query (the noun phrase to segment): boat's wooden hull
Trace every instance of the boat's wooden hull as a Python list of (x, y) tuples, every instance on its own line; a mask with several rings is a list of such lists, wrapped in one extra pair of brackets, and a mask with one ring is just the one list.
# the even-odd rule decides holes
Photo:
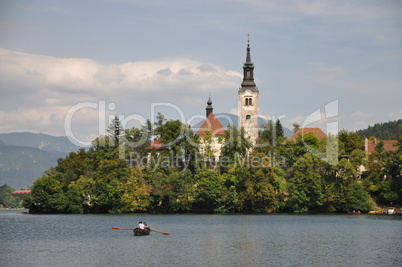
[(144, 229), (136, 228), (133, 231), (135, 236), (149, 235), (150, 233), (150, 229), (148, 228)]

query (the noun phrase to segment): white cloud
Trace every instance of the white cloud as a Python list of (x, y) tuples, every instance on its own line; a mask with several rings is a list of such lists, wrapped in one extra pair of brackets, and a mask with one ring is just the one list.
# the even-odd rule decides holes
[[(117, 113), (124, 114), (140, 113), (144, 106), (156, 101), (170, 101), (177, 105), (182, 104), (196, 109), (195, 105), (200, 105), (200, 111), (203, 111), (204, 101), (198, 100), (206, 98), (208, 93), (212, 91), (216, 95), (223, 95), (238, 87), (241, 77), (241, 73), (223, 68), (213, 64), (178, 58), (163, 61), (133, 62), (105, 65), (90, 59), (74, 58), (61, 58), (30, 54), (0, 49), (0, 88), (8, 88), (1, 91), (0, 124), (1, 132), (20, 131), (37, 131), (59, 135), (63, 134), (64, 117), (70, 108), (78, 103), (88, 101), (97, 103), (101, 100), (115, 103)], [(96, 132), (98, 128), (97, 122), (98, 116), (95, 110), (85, 112), (81, 109), (74, 117), (74, 126), (83, 136), (85, 131), (92, 133)], [(114, 111), (108, 109), (108, 114)]]

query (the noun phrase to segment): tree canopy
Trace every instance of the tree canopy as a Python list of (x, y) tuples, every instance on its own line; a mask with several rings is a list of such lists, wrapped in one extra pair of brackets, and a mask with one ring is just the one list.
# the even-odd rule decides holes
[[(23, 204), (32, 213), (121, 213), (144, 212), (175, 213), (192, 212), (213, 213), (328, 212), (345, 212), (353, 210), (368, 211), (373, 208), (373, 200), (379, 205), (402, 204), (402, 135), (398, 140), (399, 147), (397, 151), (386, 151), (380, 144), (372, 155), (366, 155), (362, 148), (363, 141), (357, 133), (340, 131), (338, 135), (321, 139), (310, 133), (292, 143), (284, 142), (283, 131), (279, 121), (269, 122), (263, 126), (257, 143), (254, 147), (243, 130), (230, 124), (224, 134), (218, 141), (222, 144), (219, 161), (212, 165), (200, 164), (207, 159), (211, 160), (215, 151), (207, 145), (212, 143), (213, 135), (196, 136), (189, 126), (179, 121), (167, 121), (160, 113), (154, 126), (148, 121), (142, 128), (123, 129), (117, 116), (110, 124), (107, 136), (98, 136), (88, 150), (82, 149), (58, 160), (56, 165), (48, 170), (33, 183), (31, 196), (24, 199)], [(0, 205), (6, 206), (14, 201), (10, 194), (10, 189), (3, 186), (0, 190)], [(150, 146), (155, 139), (164, 145), (159, 147)], [(366, 171), (361, 171), (363, 165)]]

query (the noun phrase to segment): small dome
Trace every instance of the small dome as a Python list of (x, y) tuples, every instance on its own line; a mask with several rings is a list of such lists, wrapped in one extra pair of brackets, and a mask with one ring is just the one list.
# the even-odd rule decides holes
[(212, 105), (212, 102), (209, 96), (209, 100), (207, 102), (208, 105)]

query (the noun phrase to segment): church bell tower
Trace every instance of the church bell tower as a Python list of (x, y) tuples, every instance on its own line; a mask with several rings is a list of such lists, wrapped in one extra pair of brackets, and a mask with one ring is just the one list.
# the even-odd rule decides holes
[(243, 82), (242, 82), (238, 92), (239, 97), (238, 101), (239, 119), (239, 128), (243, 127), (245, 129), (246, 135), (249, 138), (253, 145), (255, 145), (258, 135), (259, 130), (258, 125), (258, 101), (259, 91), (254, 81), (254, 65), (251, 61), (250, 48), (249, 39), (247, 45), (247, 50), (246, 61), (243, 66)]

